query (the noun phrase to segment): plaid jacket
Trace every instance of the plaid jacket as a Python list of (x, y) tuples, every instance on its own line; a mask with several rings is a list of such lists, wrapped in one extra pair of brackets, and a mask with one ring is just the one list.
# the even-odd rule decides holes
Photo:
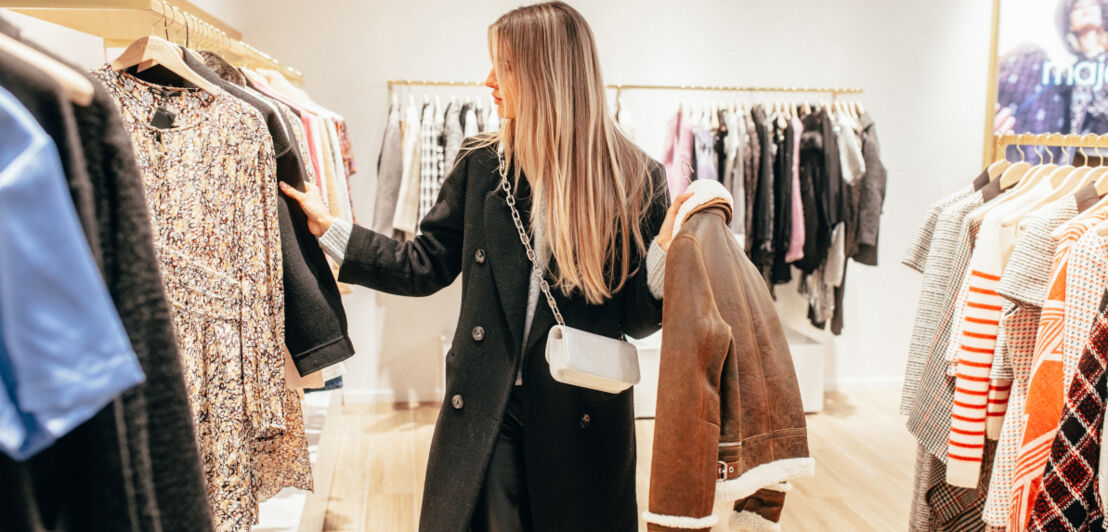
[(1104, 397), (1108, 392), (1106, 367), (1108, 355), (1108, 293), (1101, 298), (1098, 312), (1073, 381), (1068, 390), (1059, 430), (1054, 440), (1042, 482), (1042, 490), (1035, 502), (1028, 529), (1035, 531), (1069, 531), (1104, 530), (1104, 517), (1097, 490), (1097, 472), (1099, 467), (1101, 434), (1105, 412)]

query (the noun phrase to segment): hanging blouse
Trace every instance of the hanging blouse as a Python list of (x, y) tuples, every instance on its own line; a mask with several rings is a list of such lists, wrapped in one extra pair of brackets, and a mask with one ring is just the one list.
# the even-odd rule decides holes
[[(257, 502), (286, 486), (311, 489), (310, 468), (298, 400), (285, 386), (281, 340), (284, 336), (282, 270), (278, 224), (275, 157), (271, 140), (260, 113), (222, 91), (214, 93), (154, 85), (105, 66), (94, 72), (115, 99), (131, 139), (142, 175), (162, 279), (173, 310), (175, 330), (212, 509), (217, 530), (248, 530), (257, 520)], [(149, 124), (158, 108), (174, 114), (172, 126), (162, 129)]]

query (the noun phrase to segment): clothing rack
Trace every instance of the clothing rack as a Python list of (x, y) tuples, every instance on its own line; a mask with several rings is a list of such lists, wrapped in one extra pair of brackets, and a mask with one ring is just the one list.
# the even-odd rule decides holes
[(18, 13), (104, 38), (105, 49), (126, 47), (139, 38), (149, 35), (167, 34), (169, 40), (194, 48), (217, 52), (230, 62), (243, 66), (275, 70), (294, 83), (303, 83), (303, 75), (299, 70), (281, 64), (278, 60), (243, 41), (241, 32), (187, 0), (51, 0), (0, 0), (0, 8), (10, 9)]
[[(829, 94), (834, 98), (840, 95), (851, 94), (861, 94), (864, 89), (857, 87), (788, 87), (746, 86), (680, 85), (628, 84), (606, 84), (605, 89), (617, 90), (617, 96), (625, 90), (656, 90), (679, 91), (723, 92), (794, 93)], [(386, 82), (391, 92), (394, 87), (403, 86), (436, 86), (459, 87), (479, 87), (484, 86), (484, 82), (454, 81), (407, 80), (389, 80)]]
[(1008, 146), (1029, 146), (1056, 147), (1069, 148), (1108, 149), (1108, 135), (1086, 134), (1087, 135), (1050, 133), (1041, 134), (1026, 133), (1020, 134), (993, 135), (994, 161), (1004, 160)]

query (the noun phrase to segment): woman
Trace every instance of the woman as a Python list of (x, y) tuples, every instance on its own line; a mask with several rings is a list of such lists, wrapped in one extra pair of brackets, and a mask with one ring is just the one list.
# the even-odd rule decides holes
[[(1100, 77), (1098, 64), (1103, 62), (1108, 51), (1108, 0), (1059, 0), (1055, 14), (1055, 26), (1063, 45), (1076, 61), (1073, 65), (1055, 64), (1042, 47), (1031, 43), (1020, 44), (998, 59), (998, 92), (994, 130), (996, 134), (1057, 132), (1082, 134), (1108, 132), (1108, 90), (1096, 83), (1075, 83), (1069, 72), (1076, 72), (1078, 77)], [(1013, 145), (1007, 154), (1010, 159), (1021, 157)], [(1026, 153), (1025, 157), (1033, 163), (1040, 159), (1036, 153)], [(1056, 158), (1061, 157), (1061, 150), (1053, 149)]]
[(430, 450), (420, 529), (429, 531), (600, 530), (637, 530), (634, 421), (631, 390), (615, 395), (554, 382), (544, 356), (547, 333), (554, 321), (525, 252), (500, 184), (498, 151), (502, 149), (511, 187), (556, 300), (567, 325), (611, 337), (649, 335), (660, 328), (662, 270), (676, 212), (686, 195), (669, 208), (664, 170), (619, 133), (609, 115), (592, 31), (578, 12), (561, 1), (520, 7), (499, 18), (488, 30), (492, 69), (487, 80), (504, 123), (498, 134), (468, 140), (442, 187), (437, 202), (420, 224), (421, 234), (405, 244), (330, 217), (315, 191), (282, 190), (301, 202), (323, 247), (341, 263), (340, 280), (395, 294), (425, 296), (447, 286), (461, 273), (463, 288), (461, 315), (446, 362), (446, 392)]
[[(1103, 62), (1108, 51), (1108, 3), (1101, 0), (1066, 0), (1060, 8), (1057, 20), (1058, 28), (1069, 51), (1075, 55), (1079, 64), (1083, 62), (1091, 64), (1093, 72), (1097, 72), (1097, 62)], [(1072, 88), (1069, 118), (1072, 132), (1081, 134), (1090, 133), (1108, 133), (1108, 90), (1098, 84), (1093, 85), (1077, 83)]]

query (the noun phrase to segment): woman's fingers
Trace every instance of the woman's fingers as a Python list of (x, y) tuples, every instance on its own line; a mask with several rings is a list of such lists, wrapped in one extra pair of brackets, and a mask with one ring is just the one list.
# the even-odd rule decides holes
[(994, 126), (994, 131), (1001, 134), (1009, 134), (1013, 132), (1016, 122), (1014, 115), (1009, 107), (1000, 107), (995, 115)]
[(279, 182), (279, 187), (282, 192), (296, 200), (301, 201), (304, 199), (305, 195), (304, 193), (291, 186), (284, 182)]
[(693, 196), (693, 192), (684, 192), (677, 197), (673, 205), (671, 205), (671, 208), (675, 214), (679, 210), (681, 205), (687, 200)]
[(693, 192), (685, 192), (677, 197), (673, 202), (669, 208), (665, 219), (657, 237), (659, 246), (664, 250), (668, 251), (669, 244), (672, 239), (672, 234), (678, 212), (685, 201), (692, 197)]

